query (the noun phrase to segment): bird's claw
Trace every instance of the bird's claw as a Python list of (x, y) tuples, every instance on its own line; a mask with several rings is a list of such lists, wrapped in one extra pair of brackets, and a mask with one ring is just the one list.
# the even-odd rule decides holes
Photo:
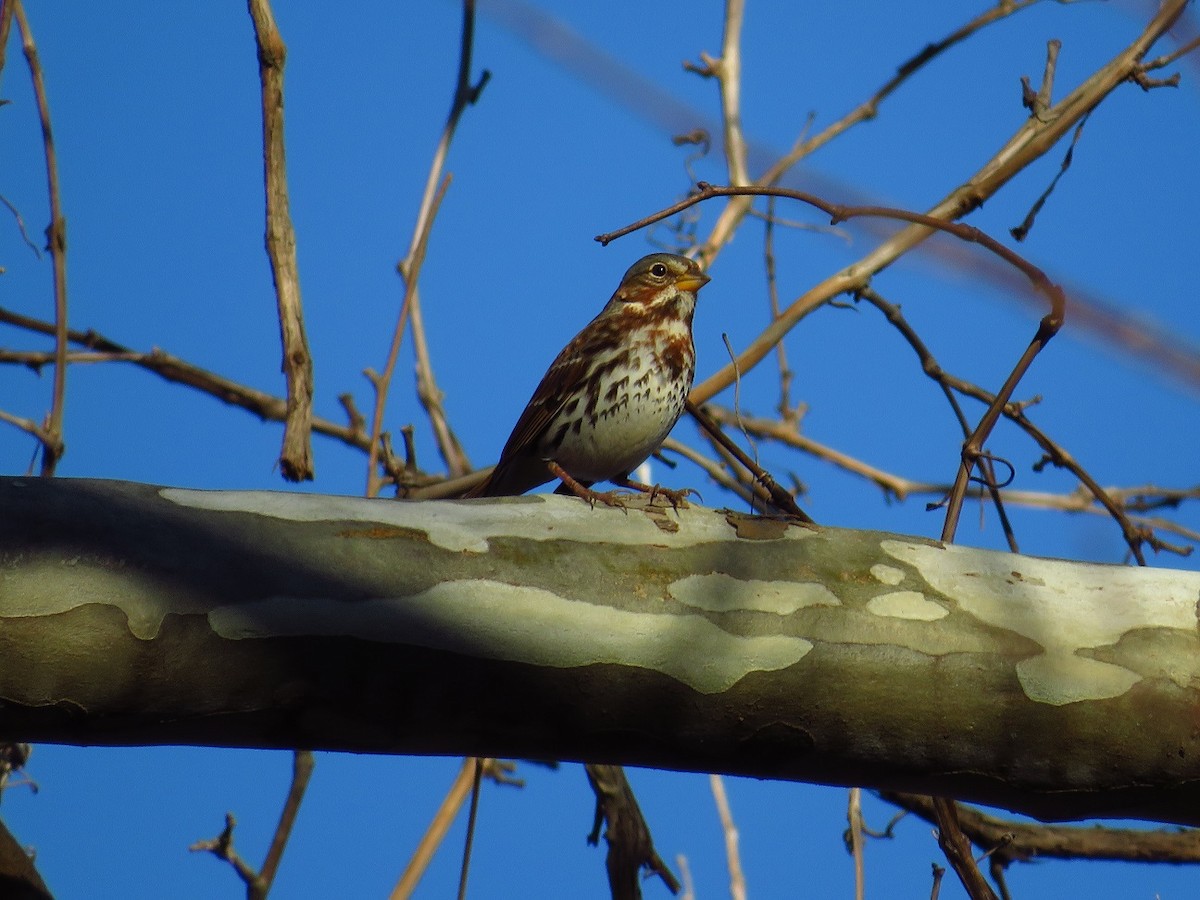
[(656, 484), (649, 489), (649, 502), (652, 506), (656, 497), (661, 496), (665, 497), (676, 512), (682, 507), (688, 509), (687, 496), (692, 495), (701, 496), (694, 489), (686, 488), (678, 490), (669, 489)]

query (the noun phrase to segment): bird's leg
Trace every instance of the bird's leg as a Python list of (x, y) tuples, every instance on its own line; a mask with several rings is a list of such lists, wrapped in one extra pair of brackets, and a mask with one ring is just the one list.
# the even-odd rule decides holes
[(546, 463), (551, 472), (561, 480), (563, 486), (571, 493), (585, 500), (594, 508), (597, 501), (611, 507), (626, 509), (625, 503), (615, 491), (597, 492), (575, 479), (558, 464), (551, 460)]
[(632, 480), (626, 476), (622, 478), (615, 478), (611, 481), (618, 486), (649, 494), (649, 501), (652, 505), (655, 498), (660, 495), (666, 498), (676, 511), (682, 505), (686, 509), (688, 505), (686, 501), (687, 496), (693, 494), (700, 495), (693, 489), (672, 490), (656, 484), (652, 486)]

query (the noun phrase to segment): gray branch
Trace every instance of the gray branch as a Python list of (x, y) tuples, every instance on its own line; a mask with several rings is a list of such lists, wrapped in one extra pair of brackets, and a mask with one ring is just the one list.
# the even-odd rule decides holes
[(921, 538), (803, 526), (698, 508), (653, 514), (598, 508), (555, 495), (482, 501), (390, 501), (279, 493), (200, 492), (115, 482), (1, 478), (0, 500), (0, 739), (85, 744), (182, 744), (571, 759), (874, 787), (956, 796), (1054, 819), (1111, 815), (1200, 824), (1200, 638), (1197, 631), (1200, 573), (1080, 564), (946, 546)]

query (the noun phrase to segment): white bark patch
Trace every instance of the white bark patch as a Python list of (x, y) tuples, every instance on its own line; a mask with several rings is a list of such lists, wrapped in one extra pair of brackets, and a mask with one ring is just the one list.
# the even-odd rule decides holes
[(949, 611), (937, 603), (926, 598), (922, 593), (913, 591), (897, 591), (878, 596), (867, 602), (868, 611), (881, 616), (923, 621), (933, 621), (947, 616)]
[(822, 584), (813, 582), (772, 581), (738, 579), (722, 573), (714, 573), (706, 575), (691, 575), (673, 582), (667, 589), (673, 598), (686, 605), (713, 612), (752, 611), (788, 615), (808, 606), (840, 606), (840, 600)]
[[(1200, 592), (1200, 574), (1179, 571), (1077, 563), (949, 546), (937, 547), (887, 539), (881, 543), (886, 553), (913, 566), (932, 587), (945, 594), (966, 612), (995, 627), (1006, 628), (1040, 644), (1045, 652), (1016, 664), (1016, 675), (1030, 700), (1056, 705), (1120, 696), (1143, 677), (1129, 668), (1079, 656), (1080, 651), (1113, 646), (1128, 632), (1139, 629), (1177, 629), (1194, 639), (1197, 630), (1196, 605)], [(1179, 671), (1165, 673), (1173, 680), (1183, 684), (1200, 677), (1200, 660), (1178, 658)]]
[[(0, 579), (3, 590), (3, 617), (39, 617), (66, 613), (89, 604), (113, 606), (125, 614), (130, 634), (141, 640), (152, 640), (158, 636), (164, 617), (168, 612), (184, 614), (205, 612), (206, 604), (181, 592), (164, 599), (162, 581), (135, 569), (98, 567), (88, 559), (80, 558), (59, 564), (32, 562), (4, 572)], [(79, 578), (70, 573), (75, 566), (83, 567), (87, 578)]]
[(871, 566), (870, 571), (871, 575), (881, 583), (893, 586), (900, 584), (904, 577), (904, 572), (894, 567), (883, 564), (876, 564)]
[[(534, 540), (569, 539), (580, 542), (677, 548), (730, 539), (733, 531), (720, 514), (696, 506), (667, 513), (680, 523), (678, 532), (663, 532), (647, 516), (601, 506), (589, 510), (583, 500), (553, 495), (535, 495), (521, 505), (485, 500), (457, 501), (403, 501), (261, 491), (237, 492), (164, 488), (159, 492), (163, 499), (182, 506), (213, 511), (250, 513), (290, 521), (347, 521), (372, 523), (424, 532), (432, 544), (454, 552), (487, 553), (489, 538), (500, 537)], [(794, 527), (787, 532), (789, 539), (804, 539), (812, 533)]]
[(313, 635), (342, 636), (430, 648), (477, 657), (565, 668), (605, 663), (641, 667), (659, 671), (708, 695), (726, 690), (750, 672), (779, 670), (800, 661), (812, 648), (811, 642), (797, 637), (777, 636), (744, 637), (726, 632), (699, 615), (650, 614), (626, 611), (567, 599), (547, 591), (484, 580), (463, 580), (443, 583), (412, 596), (342, 603), (333, 609), (329, 602), (282, 596), (215, 609), (207, 617), (215, 633), (228, 639)]

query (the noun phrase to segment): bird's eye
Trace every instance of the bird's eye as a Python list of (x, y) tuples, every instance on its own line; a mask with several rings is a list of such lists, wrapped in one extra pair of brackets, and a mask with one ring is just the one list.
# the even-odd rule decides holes
[(662, 263), (655, 263), (649, 270), (651, 275), (657, 278), (662, 278), (666, 276), (668, 272), (667, 267)]

